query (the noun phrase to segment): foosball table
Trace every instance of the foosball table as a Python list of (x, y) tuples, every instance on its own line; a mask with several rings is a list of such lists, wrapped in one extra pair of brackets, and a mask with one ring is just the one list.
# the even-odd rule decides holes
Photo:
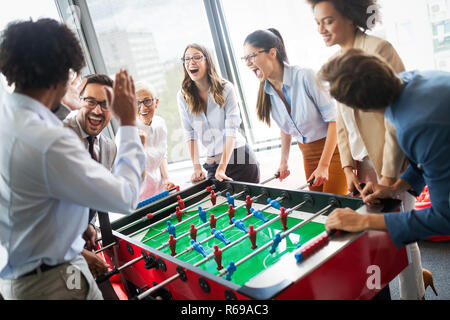
[(393, 211), (400, 203), (396, 201), (389, 201), (375, 208), (368, 208), (359, 198), (298, 190), (292, 190), (238, 182), (220, 182), (208, 180), (182, 191), (177, 191), (140, 208), (136, 212), (112, 223), (112, 239), (98, 251), (114, 269), (96, 280), (105, 281), (114, 275), (121, 278), (130, 298), (145, 299), (207, 300), (292, 299), (322, 300), (337, 299), (372, 299), (390, 283), (409, 263), (405, 249), (396, 248), (386, 232), (373, 231), (327, 234), (324, 226), (327, 215), (337, 208), (349, 207), (361, 213)]

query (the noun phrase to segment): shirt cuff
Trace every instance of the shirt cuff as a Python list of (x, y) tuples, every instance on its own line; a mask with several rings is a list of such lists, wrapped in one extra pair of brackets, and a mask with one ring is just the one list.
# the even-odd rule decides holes
[(331, 103), (325, 106), (319, 107), (318, 108), (319, 112), (320, 112), (322, 117), (325, 122), (336, 122), (337, 116), (335, 103)]
[(124, 142), (128, 142), (131, 140), (135, 140), (140, 142), (140, 136), (139, 138), (138, 128), (135, 126), (120, 126), (116, 136), (116, 143), (117, 145)]

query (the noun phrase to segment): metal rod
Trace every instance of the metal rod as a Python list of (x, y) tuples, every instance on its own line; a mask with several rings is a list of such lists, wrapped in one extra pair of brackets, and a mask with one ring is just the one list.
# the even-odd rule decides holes
[[(141, 232), (144, 231), (148, 230), (155, 226), (164, 222), (176, 216), (176, 214), (171, 214), (171, 215), (140, 230), (139, 229), (140, 232), (136, 232), (128, 236), (130, 237)], [(197, 215), (195, 215), (174, 225), (174, 227), (178, 227), (178, 226), (190, 221), (197, 217)], [(165, 228), (164, 230), (148, 239), (142, 242), (145, 243), (150, 240), (167, 232), (168, 232), (168, 228)], [(222, 202), (217, 204), (206, 210), (207, 212), (216, 207), (218, 207), (228, 202), (226, 200)], [(245, 191), (240, 192), (240, 193), (233, 195), (236, 198), (240, 197)], [(183, 211), (188, 211), (193, 208), (187, 209), (189, 208), (187, 208)], [(218, 195), (220, 195), (219, 192)]]
[[(174, 212), (167, 217), (155, 223), (138, 230), (128, 235), (128, 237), (132, 237), (140, 233), (149, 229), (157, 224), (158, 224), (167, 220), (168, 220), (176, 215)], [(117, 230), (119, 232), (120, 232), (139, 223), (149, 220), (147, 216), (144, 217), (132, 223)], [(208, 198), (195, 203), (192, 205), (182, 210), (186, 211), (190, 210), (195, 207), (211, 200)], [(158, 214), (166, 210), (177, 206), (179, 204), (177, 203), (176, 203), (160, 210), (153, 214), (153, 216)], [(198, 193), (193, 195), (185, 199), (184, 201), (188, 201), (195, 197), (199, 195), (204, 192), (200, 192)], [(219, 196), (228, 189), (225, 189), (225, 190), (217, 193), (216, 195)]]
[[(136, 221), (122, 227), (116, 230), (117, 232), (121, 232), (131, 227), (147, 220), (149, 219), (146, 216)], [(177, 206), (178, 204), (179, 203), (175, 203), (161, 209), (154, 213), (153, 212), (153, 216), (157, 215), (167, 210)], [(208, 190), (203, 190), (184, 199), (184, 201), (188, 201), (196, 197), (208, 192)]]
[(118, 243), (114, 242), (110, 244), (96, 251), (95, 250), (95, 254), (101, 253), (102, 252), (116, 245)]
[[(117, 232), (121, 232), (142, 222), (144, 222), (149, 219), (147, 217), (143, 217), (143, 218), (131, 223), (116, 230)], [(137, 231), (127, 236), (131, 237), (144, 231), (149, 229), (157, 223), (146, 227)], [(187, 211), (193, 208), (210, 200), (211, 199), (206, 199), (192, 205), (184, 210)], [(178, 204), (173, 204), (154, 213), (153, 215), (156, 215), (168, 209), (175, 207)], [(279, 177), (279, 174), (277, 174), (272, 177), (260, 183), (261, 184), (265, 184)], [(188, 201), (205, 192), (208, 190), (204, 190), (200, 192), (189, 197), (184, 200)], [(164, 219), (157, 222), (158, 223), (164, 222), (174, 217), (176, 214), (172, 214)], [(225, 190), (219, 192), (215, 195), (220, 196), (229, 189), (225, 189)], [(223, 204), (227, 202), (225, 201), (210, 208), (209, 210)], [(239, 193), (232, 196), (238, 197), (245, 192), (243, 191)]]
[[(191, 232), (187, 232), (182, 235), (174, 239), (177, 240), (177, 241), (191, 234), (189, 233)], [(156, 249), (159, 250), (160, 250), (168, 246), (170, 242), (166, 242), (158, 248)], [(198, 230), (199, 230), (204, 227), (209, 225), (211, 223), (207, 222), (203, 224), (199, 226), (198, 225)], [(228, 213), (228, 211), (225, 212), (217, 217), (216, 219), (218, 220), (227, 215)], [(264, 195), (265, 194), (261, 194), (250, 199), (253, 201), (254, 201), (258, 199)], [(247, 204), (245, 203), (241, 205), (236, 207), (235, 210), (237, 210), (245, 206)], [(178, 257), (180, 255), (186, 253), (184, 252), (180, 253), (174, 257)]]
[(272, 177), (260, 183), (261, 184), (265, 184), (270, 182), (280, 177), (280, 174), (278, 173), (276, 174)]
[[(283, 239), (290, 234), (313, 220), (319, 216), (324, 214), (325, 213), (334, 206), (332, 203), (309, 218), (305, 220), (293, 227), (288, 230), (288, 231), (281, 233), (281, 239)], [(236, 263), (235, 264), (236, 267), (245, 262), (254, 256), (266, 249), (272, 245), (274, 241), (270, 239), (270, 241)], [(220, 273), (219, 271), (219, 276), (223, 276), (227, 274), (228, 273), (228, 269), (223, 269)]]
[[(190, 247), (186, 249), (186, 250), (179, 254), (174, 257), (178, 257), (187, 252), (189, 252), (193, 250), (193, 247)], [(200, 242), (201, 244), (214, 238), (214, 235), (213, 235), (206, 238), (202, 241)], [(242, 221), (245, 221), (249, 219), (255, 215), (253, 214), (249, 214), (251, 215), (247, 215), (244, 219), (243, 217)], [(235, 226), (233, 225), (231, 225), (227, 227), (224, 229), (220, 231), (224, 232), (227, 231)], [(272, 205), (269, 204), (258, 210), (264, 211)], [(285, 198), (284, 197), (280, 197), (275, 200), (277, 201), (281, 201)], [(222, 251), (224, 250), (223, 248)], [(260, 196), (262, 196), (261, 194)]]
[[(141, 300), (159, 289), (172, 282), (179, 278), (179, 274), (177, 274), (155, 286), (143, 293), (138, 296), (137, 299)], [(258, 231), (282, 218), (279, 216), (264, 224), (254, 230)], [(247, 233), (246, 235), (227, 246), (222, 249), (222, 252), (227, 249), (240, 242), (249, 236)], [(195, 267), (197, 267), (207, 261), (208, 261), (214, 257), (214, 254), (210, 254), (209, 256), (205, 258), (193, 265)], [(286, 211), (288, 214), (306, 204), (309, 201), (305, 201), (300, 204), (294, 207), (287, 210)], [(276, 200), (279, 201), (281, 200)]]
[[(141, 294), (136, 298), (140, 300), (145, 298), (154, 292), (172, 282), (179, 278), (179, 273), (173, 276)], [(282, 217), (278, 216), (267, 222), (254, 230), (259, 231), (271, 224), (281, 219)], [(248, 233), (237, 240), (222, 249), (222, 252), (235, 245), (235, 244), (240, 242), (249, 236)], [(210, 254), (210, 255), (196, 263), (193, 267), (197, 267), (199, 266), (207, 261), (211, 260), (214, 256), (214, 254)], [(297, 209), (305, 205), (309, 201), (305, 201), (285, 211), (288, 214)], [(219, 272), (220, 277), (221, 276)], [(276, 200), (279, 201), (281, 200)]]

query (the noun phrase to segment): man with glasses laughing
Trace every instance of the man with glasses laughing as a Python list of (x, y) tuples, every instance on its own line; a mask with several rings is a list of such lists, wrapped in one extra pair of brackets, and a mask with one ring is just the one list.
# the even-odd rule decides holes
[[(100, 163), (109, 170), (112, 169), (117, 152), (117, 148), (114, 141), (101, 133), (105, 127), (109, 124), (112, 117), (111, 113), (108, 109), (106, 100), (105, 87), (113, 88), (113, 80), (107, 76), (100, 74), (96, 74), (86, 77), (83, 81), (84, 85), (81, 90), (79, 97), (80, 101), (79, 103), (80, 109), (70, 113), (64, 121), (64, 125), (73, 130), (82, 141), (86, 148), (90, 153), (92, 158)], [(90, 223), (83, 237), (86, 241), (86, 250), (95, 250), (95, 241), (97, 234), (94, 225), (96, 213), (94, 210), (90, 210), (90, 214), (89, 219)], [(76, 109), (76, 106), (69, 105), (69, 109)]]

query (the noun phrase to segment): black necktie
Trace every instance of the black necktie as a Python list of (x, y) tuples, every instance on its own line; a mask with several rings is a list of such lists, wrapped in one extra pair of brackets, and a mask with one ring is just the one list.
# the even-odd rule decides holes
[[(107, 213), (102, 212), (98, 212), (99, 221), (102, 238), (103, 246), (105, 246), (115, 241), (113, 237), (110, 223), (109, 216)], [(92, 158), (93, 159), (98, 162), (98, 160), (94, 152), (94, 144), (96, 137), (91, 136), (87, 136), (87, 140), (89, 144), (89, 152)], [(90, 209), (89, 214), (89, 222), (91, 222), (94, 217), (96, 213), (96, 210)]]
[(98, 161), (97, 157), (95, 155), (94, 150), (94, 146), (95, 140), (96, 138), (92, 136), (88, 136), (87, 139), (87, 140), (89, 144), (89, 152), (93, 160)]

